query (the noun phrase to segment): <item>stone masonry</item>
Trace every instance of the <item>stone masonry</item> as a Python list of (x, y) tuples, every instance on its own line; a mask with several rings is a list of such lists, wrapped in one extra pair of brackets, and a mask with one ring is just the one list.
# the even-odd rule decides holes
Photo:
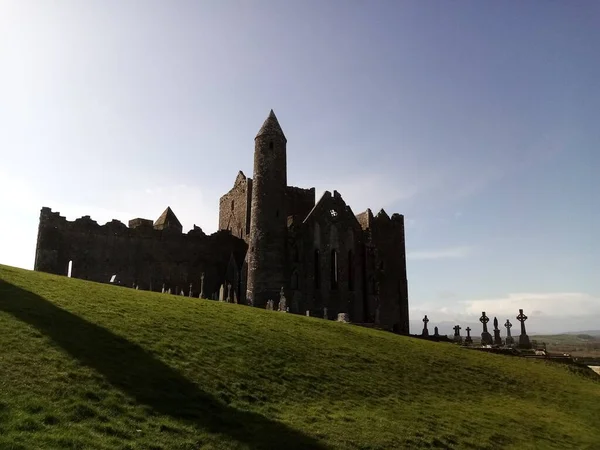
[(403, 334), (409, 334), (404, 218), (401, 214), (388, 215), (383, 209), (376, 216), (368, 209), (356, 216), (337, 191), (326, 191), (317, 202), (314, 189), (287, 186), (287, 139), (272, 110), (255, 138), (253, 179), (247, 178), (242, 171), (238, 172), (232, 189), (219, 200), (219, 231), (207, 236), (199, 227), (182, 234), (182, 226), (171, 209), (167, 208), (155, 222), (141, 218), (129, 220), (129, 227), (116, 220), (100, 226), (88, 216), (70, 222), (45, 206), (41, 211), (34, 270), (66, 275), (68, 264), (72, 261), (72, 276), (106, 283), (116, 274), (115, 283), (157, 291), (192, 285), (192, 296), (199, 296), (204, 273), (204, 292), (213, 293), (231, 283), (231, 297), (242, 303), (264, 308), (268, 299), (278, 298), (283, 287), (290, 313), (322, 316), (326, 308), (334, 318), (345, 313), (351, 322), (370, 323)]

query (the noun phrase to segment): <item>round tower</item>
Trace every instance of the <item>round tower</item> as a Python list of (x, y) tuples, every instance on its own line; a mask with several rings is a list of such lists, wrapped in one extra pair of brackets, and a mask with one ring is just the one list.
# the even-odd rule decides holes
[(255, 138), (254, 165), (252, 187), (250, 230), (248, 254), (247, 297), (248, 303), (263, 308), (269, 298), (278, 302), (281, 287), (285, 285), (285, 256), (287, 227), (286, 194), (287, 183), (286, 148), (287, 140), (272, 109)]

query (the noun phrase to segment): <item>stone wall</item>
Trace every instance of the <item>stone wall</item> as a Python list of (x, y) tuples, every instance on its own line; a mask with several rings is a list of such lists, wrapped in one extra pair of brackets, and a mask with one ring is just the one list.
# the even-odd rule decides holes
[[(362, 230), (350, 208), (346, 205), (338, 192), (334, 191), (333, 195), (329, 192), (325, 192), (305, 222), (294, 227), (294, 241), (290, 252), (290, 285), (295, 282), (295, 270), (298, 275), (299, 283), (298, 292), (294, 294), (303, 311), (310, 310), (313, 316), (323, 317), (325, 307), (331, 320), (339, 313), (349, 313), (351, 321), (363, 321), (363, 284), (360, 255), (363, 243)], [(296, 248), (298, 248), (298, 262), (294, 262)]]
[(376, 216), (369, 219), (371, 226), (366, 232), (367, 239), (366, 252), (366, 279), (369, 286), (368, 307), (369, 311), (375, 311), (376, 322), (384, 327), (391, 328), (403, 334), (408, 334), (409, 330), (408, 301), (408, 291), (406, 271), (406, 259), (404, 235), (404, 217), (399, 214), (394, 214), (391, 219), (382, 209)]
[(232, 189), (220, 198), (219, 211), (219, 230), (229, 230), (235, 236), (248, 242), (250, 227), (250, 210), (252, 190), (252, 179), (246, 178), (244, 174), (240, 171), (237, 176)]
[(286, 192), (286, 203), (287, 215), (292, 217), (292, 221), (301, 221), (305, 219), (315, 205), (315, 188), (306, 189), (297, 187), (288, 186)]
[(116, 282), (126, 286), (139, 285), (140, 289), (160, 291), (163, 285), (167, 288), (188, 291), (191, 283), (194, 295), (200, 294), (200, 273), (205, 272), (204, 292), (208, 298), (225, 280), (227, 267), (232, 254), (242, 262), (248, 245), (225, 230), (207, 236), (198, 227), (186, 234), (168, 230), (160, 231), (138, 221), (134, 229), (114, 220), (102, 226), (87, 216), (69, 222), (57, 212), (52, 212), (50, 208), (42, 208), (40, 218), (34, 270), (62, 275), (66, 275), (70, 260), (72, 263), (72, 277), (107, 283), (116, 274)]

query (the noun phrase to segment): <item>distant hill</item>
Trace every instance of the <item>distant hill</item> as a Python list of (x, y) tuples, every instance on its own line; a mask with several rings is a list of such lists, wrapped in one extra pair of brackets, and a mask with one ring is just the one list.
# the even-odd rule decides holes
[(600, 384), (594, 375), (568, 366), (477, 352), (454, 345), (425, 341), (352, 325), (224, 303), (141, 291), (0, 266), (0, 449), (351, 449), (443, 448), (448, 449), (593, 449), (600, 441)]

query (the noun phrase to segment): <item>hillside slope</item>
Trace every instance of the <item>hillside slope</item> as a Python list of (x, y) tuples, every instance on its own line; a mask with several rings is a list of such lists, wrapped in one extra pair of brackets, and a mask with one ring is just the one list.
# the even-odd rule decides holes
[(571, 372), (567, 367), (470, 351), (452, 345), (428, 342), (345, 324), (217, 302), (140, 291), (0, 266), (0, 449), (61, 448), (121, 449), (272, 448), (292, 449), (493, 448), (600, 448), (600, 382)]

